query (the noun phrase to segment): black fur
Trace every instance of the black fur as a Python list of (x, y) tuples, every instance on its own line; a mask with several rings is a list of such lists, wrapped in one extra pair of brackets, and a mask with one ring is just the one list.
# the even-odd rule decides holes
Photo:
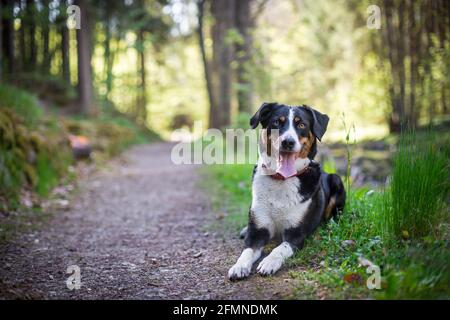
[(268, 243), (270, 239), (270, 234), (268, 230), (264, 228), (257, 228), (256, 224), (254, 222), (253, 213), (250, 209), (249, 214), (249, 222), (247, 228), (247, 233), (245, 239), (245, 243), (246, 247), (253, 248), (258, 248), (262, 247)]

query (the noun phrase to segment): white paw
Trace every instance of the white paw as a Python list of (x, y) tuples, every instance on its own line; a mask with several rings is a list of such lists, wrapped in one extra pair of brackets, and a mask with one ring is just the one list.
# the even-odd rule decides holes
[(283, 259), (282, 259), (278, 257), (272, 257), (269, 255), (261, 261), (257, 268), (257, 272), (262, 275), (271, 275), (278, 271), (281, 267), (283, 263)]
[(242, 279), (249, 276), (249, 275), (251, 271), (251, 264), (250, 266), (238, 263), (237, 262), (234, 266), (229, 269), (228, 274), (228, 278), (231, 280), (237, 280)]

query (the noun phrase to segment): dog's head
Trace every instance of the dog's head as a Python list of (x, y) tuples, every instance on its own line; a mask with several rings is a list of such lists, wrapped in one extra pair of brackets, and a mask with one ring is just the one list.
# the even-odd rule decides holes
[[(264, 148), (266, 153), (270, 156), (274, 148), (279, 153), (279, 167), (287, 174), (295, 169), (295, 161), (299, 158), (305, 159), (306, 158), (313, 159), (316, 154), (316, 140), (321, 140), (327, 128), (329, 117), (308, 106), (303, 105), (294, 107), (276, 103), (264, 103), (250, 120), (250, 125), (254, 130), (260, 123), (263, 129), (261, 132), (261, 142), (260, 147)], [(277, 132), (277, 136), (274, 135), (273, 132)]]

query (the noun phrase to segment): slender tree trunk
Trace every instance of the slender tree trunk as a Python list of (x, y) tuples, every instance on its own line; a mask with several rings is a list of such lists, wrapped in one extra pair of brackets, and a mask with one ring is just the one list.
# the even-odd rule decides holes
[(251, 32), (253, 27), (252, 22), (253, 20), (251, 14), (251, 4), (253, 0), (238, 0), (236, 3), (236, 12), (235, 16), (236, 20), (236, 27), (240, 34), (241, 38), (236, 45), (236, 55), (238, 64), (236, 72), (238, 85), (237, 93), (238, 109), (241, 112), (251, 113), (253, 104), (252, 100), (253, 94), (250, 71), (250, 67), (252, 54), (252, 43), (253, 41)]
[[(449, 27), (446, 20), (448, 19), (447, 14), (450, 14), (446, 6), (450, 6), (447, 0), (440, 0), (438, 4), (438, 23), (439, 45), (441, 50), (445, 52), (445, 43), (447, 40), (447, 28)], [(447, 92), (449, 86), (447, 74), (441, 81), (440, 88), (440, 98), (442, 106), (442, 110), (443, 114), (447, 114), (448, 110)]]
[(36, 69), (37, 58), (36, 37), (36, 23), (35, 21), (36, 9), (34, 0), (26, 0), (26, 7), (27, 17), (26, 21), (28, 28), (28, 42), (30, 50), (29, 49), (29, 54), (27, 66), (28, 71), (35, 71)]
[(416, 100), (416, 80), (418, 77), (418, 60), (417, 62), (418, 54), (418, 48), (420, 41), (420, 31), (417, 25), (416, 20), (416, 16), (415, 3), (412, 1), (408, 3), (409, 23), (409, 45), (410, 67), (409, 78), (410, 76), (410, 94), (409, 103), (410, 107), (409, 114), (409, 122), (412, 128), (415, 128), (417, 123)]
[(5, 72), (7, 72), (9, 77), (12, 77), (16, 71), (15, 64), (15, 56), (14, 33), (15, 35), (14, 27), (13, 10), (14, 4), (14, 0), (2, 0), (3, 15), (2, 22), (2, 34), (3, 32), (2, 41), (3, 39), (2, 47), (3, 55), (6, 68), (5, 67)]
[(0, 83), (2, 83), (3, 77), (3, 66), (4, 62), (3, 47), (3, 18), (2, 20), (3, 14), (3, 1), (0, 1)]
[(405, 2), (401, 0), (397, 10), (398, 24), (399, 22), (396, 42), (397, 44), (397, 64), (398, 62), (397, 70), (399, 74), (400, 103), (400, 118), (401, 126), (407, 122), (406, 94), (405, 93), (406, 82), (405, 63), (405, 34), (406, 34), (404, 18), (405, 10)]
[(28, 62), (28, 55), (26, 43), (26, 32), (27, 16), (26, 7), (24, 2), (20, 0), (16, 0), (17, 3), (20, 8), (20, 15), (21, 23), (19, 32), (19, 36), (20, 60), (20, 69), (21, 71), (25, 71)]
[(106, 95), (106, 99), (109, 100), (110, 98), (110, 94), (112, 90), (112, 78), (113, 58), (111, 52), (111, 28), (110, 23), (111, 17), (111, 13), (109, 9), (109, 5), (107, 3), (105, 10), (105, 40), (104, 44), (105, 50), (105, 77)]
[(66, 27), (64, 23), (61, 27), (61, 52), (62, 58), (61, 62), (62, 74), (64, 82), (68, 85), (72, 84), (71, 83), (70, 61), (70, 56), (69, 51), (70, 53), (69, 31), (67, 27)]
[(43, 8), (42, 37), (43, 53), (42, 70), (45, 74), (49, 74), (50, 72), (50, 64), (51, 60), (49, 48), (50, 44), (49, 45), (50, 33), (50, 18), (49, 16), (50, 12), (49, 3), (50, 5), (50, 0), (43, 0), (42, 2)]
[(206, 0), (201, 0), (197, 2), (198, 6), (198, 36), (202, 59), (207, 90), (209, 105), (209, 126), (211, 128), (213, 111), (217, 110), (216, 99), (215, 101), (214, 94), (212, 84), (210, 67), (210, 63), (208, 59), (205, 46), (204, 35), (204, 22), (205, 4)]
[(147, 94), (146, 71), (145, 55), (144, 40), (144, 32), (142, 29), (137, 32), (138, 50), (139, 63), (138, 67), (140, 78), (140, 89), (138, 101), (137, 119), (139, 123), (145, 125), (147, 121)]
[(231, 65), (234, 57), (234, 45), (227, 40), (228, 33), (234, 26), (235, 4), (235, 0), (212, 0), (211, 5), (211, 12), (214, 18), (214, 23), (212, 28), (213, 42), (213, 69), (215, 74), (213, 82), (213, 86), (217, 100), (218, 109), (217, 114), (213, 114), (211, 126), (217, 128), (223, 128), (229, 125), (231, 121), (232, 71)]
[(85, 114), (94, 114), (95, 112), (93, 104), (92, 72), (91, 59), (92, 52), (91, 35), (91, 25), (90, 20), (89, 5), (87, 0), (75, 0), (74, 4), (79, 6), (81, 10), (81, 28), (77, 30), (77, 42), (78, 64), (78, 90), (80, 107), (79, 111)]
[(60, 9), (59, 7), (60, 14), (58, 18), (58, 29), (61, 36), (60, 51), (61, 49), (61, 65), (62, 77), (65, 84), (69, 86), (71, 85), (70, 60), (70, 53), (69, 30), (66, 24), (66, 18), (67, 0), (62, 0), (60, 3)]
[(388, 54), (388, 58), (390, 66), (391, 76), (391, 83), (389, 83), (389, 90), (391, 101), (392, 107), (392, 111), (388, 121), (389, 125), (389, 129), (391, 133), (400, 132), (401, 128), (401, 114), (402, 116), (400, 97), (399, 99), (398, 81), (398, 74), (396, 71), (398, 63), (397, 54), (395, 47), (395, 33), (393, 21), (393, 7), (392, 9), (393, 4), (391, 0), (384, 0), (383, 3), (384, 6), (386, 27), (385, 34), (384, 36)]

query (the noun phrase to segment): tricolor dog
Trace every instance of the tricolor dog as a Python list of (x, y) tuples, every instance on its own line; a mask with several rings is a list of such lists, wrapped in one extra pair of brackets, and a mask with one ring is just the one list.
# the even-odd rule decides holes
[(262, 275), (271, 275), (279, 270), (287, 258), (291, 257), (297, 249), (301, 249), (306, 237), (312, 234), (322, 221), (326, 221), (344, 208), (346, 193), (339, 175), (323, 173), (318, 163), (313, 160), (317, 151), (317, 140), (321, 140), (327, 128), (329, 117), (308, 106), (289, 106), (276, 103), (264, 103), (250, 120), (250, 125), (254, 130), (260, 123), (262, 127), (259, 145), (259, 159), (253, 173), (252, 188), (252, 201), (249, 213), (248, 226), (242, 231), (245, 236), (245, 248), (236, 263), (229, 269), (228, 276), (231, 280), (241, 279), (250, 275), (253, 265), (261, 256), (264, 247), (271, 239), (277, 239), (280, 244), (258, 264), (256, 271)]

